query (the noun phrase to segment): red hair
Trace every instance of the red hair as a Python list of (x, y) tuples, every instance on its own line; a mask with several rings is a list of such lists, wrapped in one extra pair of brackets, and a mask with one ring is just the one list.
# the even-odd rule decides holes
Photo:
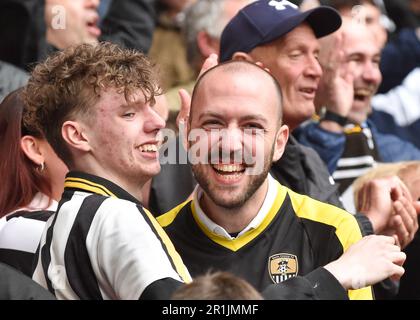
[(9, 94), (0, 105), (0, 175), (1, 179), (0, 196), (0, 218), (7, 214), (21, 207), (27, 206), (32, 200), (36, 193), (41, 192), (51, 198), (52, 192), (50, 182), (37, 169), (35, 164), (26, 156), (21, 148), (21, 138), (25, 135), (30, 135), (38, 138), (42, 138), (42, 134), (33, 130), (29, 130), (22, 126), (22, 116), (24, 112), (24, 105), (20, 97), (21, 88)]

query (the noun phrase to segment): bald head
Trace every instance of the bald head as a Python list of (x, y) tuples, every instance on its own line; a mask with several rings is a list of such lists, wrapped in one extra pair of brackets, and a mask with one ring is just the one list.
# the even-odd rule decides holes
[(282, 98), (281, 89), (275, 78), (268, 72), (255, 64), (244, 61), (230, 61), (218, 65), (206, 71), (198, 80), (194, 88), (191, 105), (190, 120), (191, 120), (194, 108), (199, 97), (205, 94), (217, 94), (218, 91), (225, 90), (228, 86), (239, 95), (253, 94), (261, 96), (261, 102), (266, 99), (271, 99), (271, 103), (275, 103), (275, 107), (278, 117), (278, 124), (281, 125), (282, 115)]
[(209, 205), (214, 205), (231, 210), (237, 210), (249, 201), (253, 201), (260, 196), (264, 199), (268, 183), (267, 176), (273, 161), (278, 161), (283, 153), (288, 137), (288, 126), (281, 126), (281, 95), (279, 86), (271, 74), (254, 64), (242, 61), (232, 61), (217, 66), (203, 74), (196, 85), (193, 94), (188, 132), (188, 151), (193, 171), (197, 181), (205, 193), (204, 197)]

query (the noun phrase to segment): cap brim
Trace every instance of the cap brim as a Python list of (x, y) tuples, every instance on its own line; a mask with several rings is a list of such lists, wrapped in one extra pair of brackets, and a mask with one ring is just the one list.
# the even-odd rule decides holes
[(325, 6), (321, 6), (304, 12), (306, 15), (306, 19), (303, 19), (310, 25), (314, 32), (317, 38), (320, 38), (332, 33), (339, 29), (341, 27), (342, 21), (340, 14), (334, 9), (330, 7)]
[[(341, 17), (335, 9), (325, 6), (322, 6), (315, 8), (290, 17), (287, 19), (280, 22), (278, 27), (274, 27), (272, 30), (259, 45), (270, 42), (286, 34), (295, 28), (303, 22), (307, 22), (310, 26), (317, 38), (325, 36), (334, 32), (339, 29), (342, 23)], [(288, 26), (285, 29), (284, 26)]]

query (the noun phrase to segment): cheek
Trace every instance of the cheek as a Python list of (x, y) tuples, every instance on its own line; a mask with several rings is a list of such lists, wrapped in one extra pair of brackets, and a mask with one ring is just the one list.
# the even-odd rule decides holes
[(99, 148), (108, 154), (115, 154), (120, 149), (125, 149), (127, 154), (126, 146), (131, 145), (131, 141), (128, 133), (121, 130), (112, 130), (109, 125), (108, 127), (104, 125), (97, 128), (97, 132), (100, 132), (100, 135), (98, 135), (94, 145)]
[(245, 156), (246, 155), (250, 155), (254, 158), (258, 159), (259, 158), (264, 158), (264, 154), (265, 146), (266, 143), (264, 133), (259, 133), (261, 134), (256, 133), (258, 134), (245, 134), (244, 137), (244, 144), (243, 142)]
[(375, 77), (376, 79), (376, 85), (379, 86), (379, 85), (382, 81), (382, 75), (379, 69), (378, 70), (377, 68)]

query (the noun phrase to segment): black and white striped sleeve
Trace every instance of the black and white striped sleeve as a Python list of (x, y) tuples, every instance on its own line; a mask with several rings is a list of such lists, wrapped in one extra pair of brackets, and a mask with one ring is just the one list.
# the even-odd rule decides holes
[[(109, 284), (118, 299), (139, 299), (147, 287), (159, 280), (168, 278), (181, 283), (190, 279), (187, 271), (169, 239), (151, 215), (136, 204), (123, 200), (107, 199), (98, 210), (93, 221), (86, 240), (86, 244), (91, 256), (96, 257), (92, 260), (92, 266), (99, 280)], [(161, 297), (152, 294), (152, 297), (166, 299), (168, 295), (163, 293)], [(168, 291), (172, 291), (172, 285), (168, 285)]]

